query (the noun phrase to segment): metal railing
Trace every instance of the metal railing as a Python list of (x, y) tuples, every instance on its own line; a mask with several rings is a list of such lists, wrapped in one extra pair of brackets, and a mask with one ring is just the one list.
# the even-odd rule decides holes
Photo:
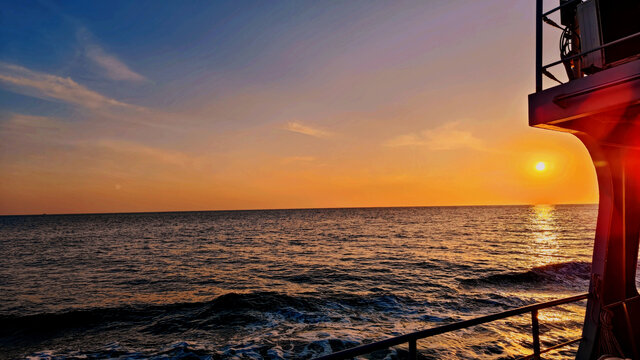
[(348, 359), (380, 350), (407, 343), (409, 348), (408, 355), (409, 359), (413, 360), (417, 359), (417, 340), (426, 338), (506, 318), (523, 314), (530, 313), (532, 322), (533, 354), (520, 359), (534, 359), (539, 360), (541, 354), (578, 342), (581, 338), (576, 339), (558, 344), (542, 350), (540, 346), (538, 311), (542, 309), (579, 301), (587, 299), (589, 294), (586, 293), (566, 298), (534, 304), (472, 319), (427, 329), (399, 336), (376, 342), (359, 346), (316, 358), (316, 360), (331, 360)]
[(574, 55), (565, 57), (559, 60), (543, 65), (542, 61), (543, 53), (543, 22), (549, 23), (553, 26), (557, 27), (558, 25), (548, 20), (547, 16), (558, 11), (567, 6), (570, 6), (583, 0), (577, 0), (569, 1), (548, 11), (543, 12), (543, 0), (536, 0), (536, 87), (536, 92), (543, 91), (543, 75), (557, 81), (560, 81), (547, 71), (548, 69), (563, 63), (581, 58), (589, 54), (606, 48), (635, 38), (640, 37), (640, 32), (603, 44), (599, 46), (579, 53)]

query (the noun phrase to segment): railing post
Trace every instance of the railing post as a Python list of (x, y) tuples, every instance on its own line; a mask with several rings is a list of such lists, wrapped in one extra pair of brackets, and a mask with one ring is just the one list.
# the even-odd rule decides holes
[(413, 339), (409, 340), (409, 359), (412, 360), (416, 360), (417, 358), (417, 348), (416, 339)]
[(543, 0), (536, 0), (536, 21), (535, 19), (536, 27), (536, 56), (535, 61), (536, 65), (535, 74), (536, 80), (536, 92), (540, 92), (542, 89), (542, 67), (543, 35), (542, 22), (543, 4)]
[(538, 315), (538, 311), (539, 310), (535, 309), (531, 311), (532, 320), (532, 324), (533, 346), (534, 354), (533, 358), (536, 360), (540, 360), (541, 350), (540, 346), (539, 329)]
[[(535, 353), (525, 357), (522, 359), (540, 359), (540, 354), (544, 352), (540, 350), (539, 327), (537, 316), (539, 310), (551, 307), (583, 300), (588, 298), (589, 294), (586, 293), (566, 298), (530, 305), (515, 309), (508, 310), (497, 314), (486, 315), (476, 318), (422, 330), (376, 342), (362, 345), (347, 349), (331, 354), (316, 358), (316, 360), (340, 360), (349, 359), (375, 351), (408, 344), (409, 348), (409, 356), (412, 360), (417, 358), (417, 340), (454, 331), (468, 328), (474, 326), (518, 315), (524, 315), (531, 312), (532, 318), (532, 328), (533, 332)], [(583, 340), (579, 338), (552, 347), (544, 350), (545, 353), (551, 350), (559, 348)]]

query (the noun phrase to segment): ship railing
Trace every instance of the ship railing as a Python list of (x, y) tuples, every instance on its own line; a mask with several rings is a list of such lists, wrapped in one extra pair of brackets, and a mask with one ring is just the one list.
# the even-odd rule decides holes
[(571, 56), (565, 57), (559, 60), (543, 65), (543, 22), (557, 28), (562, 28), (547, 17), (567, 6), (570, 6), (583, 0), (577, 0), (569, 1), (548, 11), (543, 12), (543, 0), (536, 0), (536, 87), (536, 93), (543, 90), (543, 75), (557, 82), (563, 83), (547, 70), (550, 68), (573, 60), (580, 59), (589, 54), (606, 48), (635, 38), (640, 37), (640, 32), (621, 38), (581, 52)]
[(539, 303), (484, 316), (418, 331), (411, 333), (347, 349), (327, 355), (316, 358), (316, 360), (332, 360), (349, 359), (404, 344), (408, 344), (408, 358), (411, 360), (417, 360), (417, 341), (423, 339), (438, 335), (471, 327), (511, 317), (530, 313), (531, 317), (532, 340), (533, 354), (520, 358), (520, 360), (531, 359), (539, 360), (542, 354), (579, 342), (582, 338), (575, 339), (561, 343), (555, 345), (545, 349), (541, 349), (540, 340), (540, 328), (538, 318), (538, 314), (539, 310), (561, 305), (580, 301), (588, 298), (589, 294), (587, 293), (561, 299)]

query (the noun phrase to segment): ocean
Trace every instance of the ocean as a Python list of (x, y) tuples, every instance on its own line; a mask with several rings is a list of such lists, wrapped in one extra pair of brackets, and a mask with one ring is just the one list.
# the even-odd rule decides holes
[[(322, 209), (25, 216), (0, 216), (0, 359), (306, 359), (376, 340), (525, 305), (587, 292), (597, 209), (596, 205), (560, 205), (556, 206), (508, 206)], [(530, 316), (520, 316), (419, 341), (418, 351), (424, 359), (511, 359), (531, 353)], [(540, 311), (543, 347), (579, 337), (584, 314), (584, 301)], [(403, 358), (407, 346), (374, 353), (373, 358)], [(545, 359), (567, 359), (575, 353), (577, 344), (549, 354)]]

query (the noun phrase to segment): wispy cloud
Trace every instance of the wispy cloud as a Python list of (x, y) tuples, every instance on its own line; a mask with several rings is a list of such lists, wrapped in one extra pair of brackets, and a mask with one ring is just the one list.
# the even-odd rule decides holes
[(41, 142), (53, 140), (52, 135), (60, 133), (65, 128), (64, 124), (57, 119), (44, 116), (37, 116), (14, 113), (2, 113), (0, 117), (0, 135), (3, 139), (3, 143), (7, 141), (9, 136), (13, 141), (17, 138), (27, 137), (32, 139), (36, 139)]
[(9, 128), (15, 128), (52, 129), (56, 129), (60, 128), (61, 124), (52, 118), (45, 116), (40, 116), (30, 115), (15, 113), (0, 114), (0, 118), (4, 118), (7, 120), (2, 123), (2, 127)]
[(12, 91), (23, 94), (40, 98), (57, 100), (73, 104), (92, 109), (108, 107), (113, 107), (133, 109), (137, 107), (104, 96), (77, 83), (69, 77), (62, 77), (45, 73), (34, 71), (21, 66), (5, 63), (0, 63), (0, 82)]
[(127, 122), (157, 128), (163, 128), (175, 131), (184, 131), (187, 127), (183, 123), (177, 127), (175, 123), (177, 119), (185, 119), (184, 115), (168, 113), (126, 103), (107, 97), (84, 86), (67, 77), (62, 77), (28, 69), (22, 66), (0, 62), (0, 87), (16, 93), (43, 99), (61, 101), (87, 110), (93, 119), (107, 120), (117, 122)]
[(114, 55), (108, 53), (92, 39), (92, 35), (84, 28), (80, 28), (77, 33), (79, 42), (83, 46), (86, 57), (101, 68), (110, 79), (120, 81), (143, 82), (149, 81), (145, 77), (133, 71), (123, 62)]
[(285, 157), (281, 159), (281, 163), (285, 164), (298, 163), (306, 163), (313, 162), (317, 159), (316, 158), (311, 156), (291, 156), (289, 157)]
[(182, 152), (153, 147), (138, 143), (119, 140), (104, 139), (93, 142), (81, 142), (76, 144), (83, 147), (90, 147), (102, 149), (115, 153), (126, 154), (129, 158), (134, 157), (141, 157), (151, 161), (163, 163), (174, 166), (196, 168), (200, 168), (207, 163), (205, 158), (192, 156)]
[(86, 47), (86, 56), (91, 60), (104, 69), (108, 77), (114, 80), (122, 81), (143, 82), (148, 81), (145, 77), (133, 71), (125, 64), (116, 57), (107, 53), (100, 47), (97, 45), (93, 44)]
[(293, 122), (288, 122), (284, 127), (285, 130), (314, 137), (319, 138), (326, 138), (331, 136), (332, 134), (329, 132), (308, 126), (295, 121)]
[(436, 128), (425, 130), (421, 132), (402, 135), (390, 139), (384, 143), (385, 146), (392, 147), (417, 146), (428, 148), (430, 150), (451, 150), (465, 148), (480, 150), (486, 149), (482, 140), (476, 137), (469, 131), (459, 129), (459, 122), (448, 122)]

